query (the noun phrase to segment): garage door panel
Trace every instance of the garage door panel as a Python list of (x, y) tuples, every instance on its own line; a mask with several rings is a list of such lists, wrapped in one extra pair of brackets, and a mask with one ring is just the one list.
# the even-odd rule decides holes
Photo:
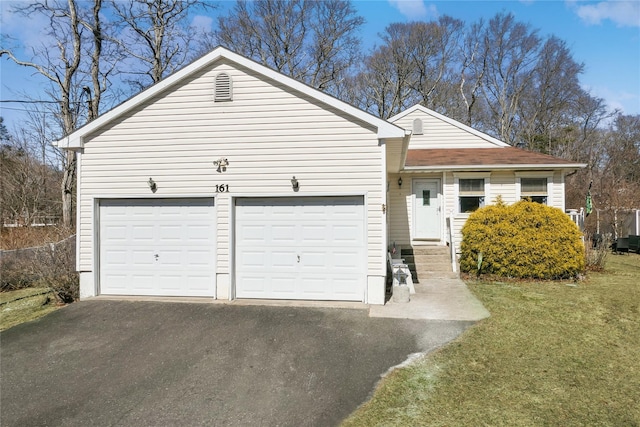
[[(127, 257), (122, 264), (123, 268), (126, 268), (130, 258), (133, 262), (133, 264), (141, 268), (146, 266), (147, 267), (153, 266), (155, 262), (154, 254), (152, 250), (144, 250), (134, 249), (130, 251), (130, 257)], [(108, 263), (105, 267), (109, 267)]]
[(206, 225), (192, 225), (186, 227), (185, 231), (189, 242), (193, 242), (199, 245), (204, 243), (207, 244), (210, 242), (210, 236), (207, 235), (210, 231), (210, 226)]
[(362, 229), (357, 225), (337, 225), (333, 227), (333, 231), (334, 241), (338, 242), (341, 244), (351, 244), (359, 246), (361, 245)]
[(209, 268), (211, 260), (214, 255), (211, 251), (203, 250), (188, 250), (186, 253), (186, 257), (189, 263), (189, 267), (196, 267)]
[(183, 239), (184, 231), (184, 227), (179, 224), (175, 224), (163, 224), (156, 228), (157, 235), (160, 242), (166, 242), (170, 243), (179, 241)]
[(324, 241), (327, 245), (330, 243), (326, 242), (327, 238), (331, 238), (330, 227), (327, 225), (315, 225), (303, 224), (300, 231), (304, 242), (307, 243), (317, 243), (322, 244)]
[(200, 275), (200, 276), (191, 274), (187, 280), (187, 288), (194, 290), (199, 290), (205, 293), (210, 287), (210, 275)]
[(238, 262), (245, 266), (244, 271), (256, 269), (261, 269), (265, 263), (266, 259), (266, 254), (262, 252), (254, 251), (245, 251), (240, 253), (238, 257)]
[(248, 223), (243, 228), (238, 230), (237, 238), (249, 244), (253, 244), (260, 243), (264, 242), (265, 236), (265, 228), (261, 225), (255, 225)]
[(301, 260), (301, 264), (300, 268), (305, 270), (326, 271), (327, 265), (331, 265), (330, 258), (332, 258), (330, 254), (326, 253), (326, 251), (313, 251), (307, 250), (303, 252), (303, 257)]
[(270, 252), (270, 264), (277, 269), (283, 269), (292, 270), (296, 262), (297, 256), (294, 251), (284, 251), (274, 250)]
[(166, 291), (162, 293), (168, 294), (175, 295), (180, 293), (181, 289), (180, 283), (183, 279), (182, 275), (176, 274), (170, 274), (164, 273), (158, 280), (158, 286), (161, 290)]
[(252, 295), (248, 298), (262, 298), (266, 295), (265, 284), (267, 283), (264, 279), (262, 275), (253, 275), (249, 273), (244, 274), (242, 279), (244, 286), (244, 292), (248, 295)]
[[(162, 249), (158, 255), (157, 261), (154, 261), (158, 268), (169, 269), (169, 271), (175, 269), (179, 269), (183, 265), (187, 264), (187, 257), (183, 257), (182, 249), (178, 249), (174, 250)], [(169, 273), (164, 271), (163, 276), (169, 275)]]
[[(364, 205), (362, 196), (348, 197), (317, 197), (242, 199), (236, 200), (236, 297), (243, 298), (309, 299), (330, 300), (353, 300), (360, 301), (364, 300), (365, 267), (366, 258), (365, 247)], [(344, 276), (337, 285), (334, 278), (336, 274)], [(335, 289), (340, 285), (347, 289)], [(262, 287), (256, 282), (263, 281)]]
[(131, 287), (135, 290), (142, 290), (146, 291), (150, 290), (154, 288), (154, 283), (157, 284), (154, 275), (150, 273), (145, 274), (143, 273), (134, 273), (130, 275), (130, 279), (132, 283)]
[(213, 296), (215, 275), (215, 214), (213, 199), (124, 199), (120, 200), (104, 200), (100, 202), (99, 228), (100, 256), (99, 260), (100, 276), (100, 292), (104, 294), (123, 295), (194, 296)]
[[(137, 224), (131, 226), (124, 229), (124, 233), (123, 238), (127, 238), (125, 237), (128, 230), (136, 243), (141, 243), (145, 242), (150, 243), (154, 241), (154, 225), (143, 225)], [(129, 230), (126, 229), (129, 228)]]
[(300, 291), (310, 299), (316, 299), (321, 298), (327, 293), (328, 281), (323, 277), (319, 277), (316, 275), (312, 275), (306, 274), (301, 276), (301, 287)]
[(292, 244), (296, 239), (296, 226), (290, 225), (275, 224), (266, 229), (270, 231), (270, 241), (277, 245), (288, 244)]

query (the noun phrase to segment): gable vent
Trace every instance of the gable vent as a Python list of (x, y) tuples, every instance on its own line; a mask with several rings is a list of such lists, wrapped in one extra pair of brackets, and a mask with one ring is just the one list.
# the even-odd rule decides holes
[(231, 77), (225, 73), (221, 73), (216, 76), (215, 81), (215, 96), (214, 98), (215, 102), (224, 101), (232, 101), (232, 82)]
[(412, 133), (415, 135), (423, 135), (423, 123), (421, 119), (418, 118), (413, 121), (413, 126)]

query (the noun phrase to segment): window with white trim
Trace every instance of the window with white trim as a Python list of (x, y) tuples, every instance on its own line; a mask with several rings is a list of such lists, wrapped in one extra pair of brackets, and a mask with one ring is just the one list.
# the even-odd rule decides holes
[(485, 205), (485, 178), (460, 178), (458, 182), (459, 213), (470, 213)]
[(215, 89), (214, 100), (215, 102), (228, 101), (232, 101), (232, 80), (229, 74), (225, 73), (219, 73), (215, 78)]
[(530, 199), (531, 201), (543, 204), (547, 204), (548, 196), (548, 182), (546, 177), (522, 177), (520, 180), (520, 191), (521, 199)]

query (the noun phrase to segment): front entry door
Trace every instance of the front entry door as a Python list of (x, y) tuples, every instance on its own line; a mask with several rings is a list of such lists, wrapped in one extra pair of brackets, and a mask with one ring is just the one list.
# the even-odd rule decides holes
[(413, 182), (414, 208), (414, 215), (413, 219), (414, 225), (414, 238), (419, 239), (441, 239), (441, 213), (439, 193), (440, 193), (440, 179), (415, 179)]

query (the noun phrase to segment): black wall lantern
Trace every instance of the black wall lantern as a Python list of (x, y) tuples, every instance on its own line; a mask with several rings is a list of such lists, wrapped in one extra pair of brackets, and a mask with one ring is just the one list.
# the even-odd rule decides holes
[(398, 186), (401, 187), (403, 182), (402, 177), (399, 177), (398, 180)]
[(293, 176), (291, 180), (292, 189), (295, 191), (298, 191), (299, 189), (299, 183), (295, 176)]
[(152, 178), (149, 178), (148, 182), (147, 182), (151, 191), (154, 193), (157, 191), (157, 185)]

